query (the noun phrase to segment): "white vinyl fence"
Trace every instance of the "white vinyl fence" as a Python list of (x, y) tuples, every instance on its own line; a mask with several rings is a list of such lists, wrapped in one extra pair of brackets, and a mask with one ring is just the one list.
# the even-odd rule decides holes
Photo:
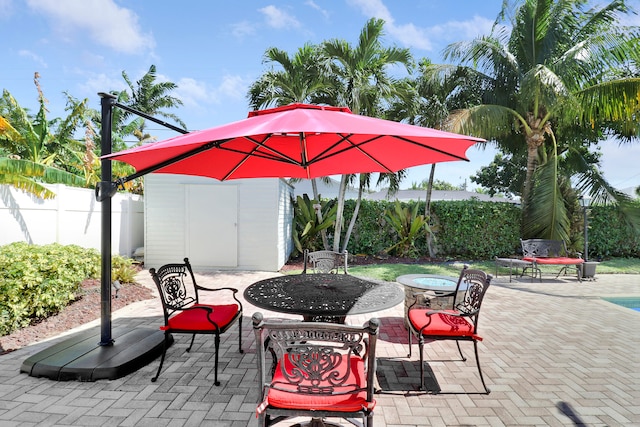
[[(54, 199), (42, 200), (6, 185), (0, 185), (0, 245), (21, 241), (42, 245), (51, 243), (74, 244), (87, 248), (101, 249), (101, 203), (96, 200), (94, 190), (56, 184), (46, 186), (57, 195)], [(144, 207), (142, 197), (135, 195), (117, 193), (112, 200), (112, 253), (130, 257), (136, 248), (144, 246)]]

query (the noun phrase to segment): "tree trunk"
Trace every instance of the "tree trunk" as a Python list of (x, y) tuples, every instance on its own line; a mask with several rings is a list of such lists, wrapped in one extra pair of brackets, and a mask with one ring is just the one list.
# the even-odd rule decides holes
[(530, 195), (532, 190), (533, 182), (533, 176), (537, 163), (538, 150), (538, 146), (532, 141), (530, 141), (530, 137), (528, 136), (526, 137), (527, 145), (527, 163), (525, 180), (523, 185), (523, 189), (522, 193), (521, 202), (523, 213), (528, 207), (528, 203)]
[[(430, 210), (431, 200), (435, 170), (436, 165), (435, 163), (431, 165), (429, 180), (427, 186), (425, 204), (425, 219), (429, 225), (431, 217)], [(430, 258), (435, 258), (436, 254), (435, 248), (433, 246), (433, 237), (432, 233), (427, 233), (427, 246), (429, 253)]]
[[(317, 189), (317, 182), (314, 177), (311, 181), (312, 189), (314, 198), (320, 206), (321, 205), (320, 200), (320, 196)], [(321, 230), (321, 234), (323, 245), (324, 250), (329, 250), (329, 245), (327, 236), (326, 229)], [(323, 219), (322, 216), (322, 212), (321, 207), (320, 209), (316, 209), (316, 213), (319, 225)]]
[(347, 184), (348, 175), (342, 175), (340, 185), (337, 203), (337, 207), (335, 227), (333, 243), (333, 250), (337, 252), (339, 251), (340, 243), (340, 237), (342, 229), (342, 225), (344, 212), (345, 197)]
[(360, 182), (357, 201), (355, 206), (354, 211), (347, 230), (342, 248), (343, 253), (346, 249), (350, 239), (350, 236), (354, 227), (358, 214), (361, 203), (361, 199), (363, 191), (364, 186), (363, 184), (362, 177), (359, 178)]

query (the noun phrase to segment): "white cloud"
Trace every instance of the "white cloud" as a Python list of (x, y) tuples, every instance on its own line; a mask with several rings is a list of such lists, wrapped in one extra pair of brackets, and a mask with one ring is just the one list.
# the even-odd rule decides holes
[(137, 15), (128, 9), (120, 7), (111, 0), (93, 0), (71, 1), (47, 0), (27, 0), (28, 6), (35, 12), (45, 14), (50, 20), (55, 30), (65, 36), (78, 31), (87, 32), (90, 38), (96, 42), (117, 51), (127, 53), (137, 53), (154, 47), (154, 39), (150, 33), (145, 34), (140, 29)]
[(7, 18), (11, 15), (13, 11), (13, 7), (12, 0), (0, 0), (0, 20), (6, 18)]
[(293, 27), (294, 28), (300, 28), (301, 26), (300, 22), (293, 16), (282, 10), (272, 5), (270, 5), (265, 7), (257, 10), (263, 14), (264, 14), (268, 25), (273, 28), (280, 29)]
[[(100, 72), (100, 74), (91, 74), (86, 78), (84, 83), (79, 84), (79, 88), (82, 93), (82, 96), (88, 96), (95, 97), (96, 93), (102, 92), (121, 91), (127, 88), (126, 84), (120, 75), (116, 78)], [(84, 71), (78, 70), (81, 75)]]
[(254, 25), (247, 21), (241, 21), (243, 22), (236, 23), (231, 25), (231, 32), (234, 37), (241, 39), (246, 36), (250, 36), (256, 34), (256, 30)]
[(348, 0), (349, 4), (359, 9), (364, 16), (377, 18), (385, 21), (385, 31), (403, 45), (407, 47), (431, 51), (436, 43), (440, 45), (461, 40), (467, 40), (483, 34), (489, 34), (494, 21), (476, 15), (471, 21), (451, 21), (444, 24), (431, 27), (420, 27), (411, 23), (397, 24), (391, 13), (381, 0)]
[(348, 0), (348, 3), (360, 9), (362, 13), (366, 16), (382, 19), (389, 25), (393, 25), (394, 20), (391, 14), (387, 8), (382, 2), (381, 0)]
[(307, 0), (304, 4), (318, 11), (323, 15), (325, 19), (328, 19), (330, 16), (329, 12), (325, 9), (321, 8), (315, 1), (311, 0)]
[(175, 92), (176, 97), (180, 98), (184, 104), (185, 107), (196, 107), (201, 104), (208, 104), (215, 103), (217, 98), (213, 89), (209, 88), (206, 83), (190, 78), (185, 77), (176, 82), (178, 86)]
[(219, 94), (224, 97), (228, 97), (237, 100), (244, 99), (248, 90), (249, 85), (249, 81), (239, 76), (235, 75), (225, 75), (221, 84), (218, 89)]
[(429, 33), (432, 38), (437, 38), (447, 42), (470, 40), (481, 35), (488, 35), (491, 31), (494, 21), (490, 19), (478, 16), (474, 16), (473, 19), (465, 21), (451, 21), (429, 28)]
[(181, 99), (186, 107), (196, 107), (204, 105), (220, 104), (229, 100), (244, 100), (249, 84), (249, 80), (236, 75), (225, 75), (218, 86), (214, 87), (202, 81), (187, 77), (179, 79), (176, 83), (178, 87), (175, 93), (177, 97)]
[(18, 52), (19, 56), (28, 58), (39, 64), (45, 68), (49, 67), (48, 66), (44, 59), (40, 56), (28, 50), (21, 50)]
[(386, 24), (385, 27), (389, 35), (398, 40), (402, 45), (419, 49), (430, 51), (433, 47), (429, 37), (425, 34), (425, 30), (416, 27), (412, 24), (407, 24), (399, 26), (391, 25)]

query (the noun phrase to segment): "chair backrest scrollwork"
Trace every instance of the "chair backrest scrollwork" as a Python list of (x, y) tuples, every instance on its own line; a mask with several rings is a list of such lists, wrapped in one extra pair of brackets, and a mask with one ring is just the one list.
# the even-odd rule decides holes
[(193, 304), (198, 302), (198, 297), (197, 290), (194, 283), (189, 284), (189, 279), (194, 280), (190, 265), (187, 258), (184, 264), (167, 264), (157, 269), (151, 267), (149, 271), (157, 287), (167, 319), (175, 312)]
[[(483, 299), (490, 284), (492, 276), (480, 270), (470, 269), (466, 265), (461, 272), (454, 297), (453, 307), (465, 315), (474, 317), (474, 324), (477, 320), (477, 315), (480, 309)], [(464, 293), (461, 299), (458, 298), (459, 292), (464, 289)]]
[(346, 275), (348, 268), (348, 255), (347, 251), (342, 252), (328, 251), (330, 250), (311, 251), (304, 249), (304, 268), (303, 273), (311, 272), (316, 273), (339, 273), (341, 269)]
[[(256, 344), (261, 390), (268, 388), (287, 392), (314, 395), (336, 395), (355, 394), (365, 391), (369, 394), (369, 398), (373, 400), (373, 380), (375, 373), (375, 350), (379, 321), (373, 318), (361, 327), (329, 323), (301, 322), (264, 322), (261, 312), (253, 315), (253, 323), (256, 334)], [(363, 363), (369, 379), (365, 384), (355, 382), (352, 373), (355, 363)], [(269, 369), (265, 357), (270, 352), (273, 365)]]

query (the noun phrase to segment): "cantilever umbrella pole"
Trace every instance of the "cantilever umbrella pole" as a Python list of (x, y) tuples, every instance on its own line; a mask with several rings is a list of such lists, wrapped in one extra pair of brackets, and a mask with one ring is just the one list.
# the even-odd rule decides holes
[[(101, 204), (101, 335), (100, 346), (108, 346), (113, 345), (111, 316), (111, 270), (112, 264), (111, 260), (112, 254), (112, 209), (111, 198), (123, 183), (142, 175), (144, 173), (136, 173), (134, 177), (128, 177), (121, 181), (112, 182), (112, 170), (111, 159), (101, 158), (101, 174), (102, 180), (96, 187), (96, 198)], [(112, 129), (113, 107), (118, 107), (183, 134), (189, 133), (188, 131), (174, 126), (117, 102), (116, 95), (100, 92), (101, 102), (101, 155), (107, 155), (112, 153)]]

